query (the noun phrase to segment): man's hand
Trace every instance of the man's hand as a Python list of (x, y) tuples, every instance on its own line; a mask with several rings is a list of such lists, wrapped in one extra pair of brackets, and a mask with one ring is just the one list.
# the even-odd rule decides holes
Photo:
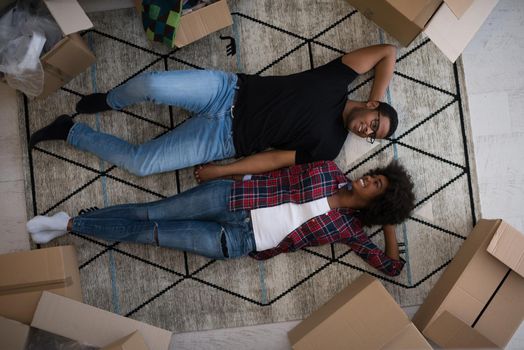
[(195, 168), (194, 173), (196, 180), (200, 183), (202, 182), (220, 178), (240, 178), (245, 174), (258, 174), (267, 172), (296, 164), (295, 163), (295, 151), (271, 150), (249, 156), (228, 164), (221, 165), (215, 164), (208, 164), (199, 166)]

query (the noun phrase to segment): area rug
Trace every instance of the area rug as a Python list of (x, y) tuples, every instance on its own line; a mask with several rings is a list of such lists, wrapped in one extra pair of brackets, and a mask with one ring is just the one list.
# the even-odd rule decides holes
[[(398, 302), (404, 306), (420, 304), (450, 261), (474, 225), (479, 211), (471, 134), (461, 61), (451, 64), (427, 38), (420, 36), (407, 48), (400, 48), (394, 75), (385, 99), (399, 110), (401, 124), (393, 137), (371, 145), (360, 139), (349, 137), (336, 162), (352, 178), (396, 158), (406, 166), (414, 178), (417, 202), (413, 215), (396, 229), (402, 254), (407, 263), (401, 275), (394, 278), (386, 276), (370, 267), (343, 245), (309, 248), (261, 262), (246, 258), (229, 261), (216, 261), (178, 251), (142, 245), (103, 241), (72, 234), (49, 245), (72, 244), (77, 248), (85, 303), (177, 332), (251, 325), (304, 318), (364, 272), (380, 279)], [(82, 34), (97, 56), (96, 64), (53, 95), (43, 100), (20, 99), (21, 128), (26, 137), (62, 113), (73, 113), (75, 104), (82, 95), (111, 89), (143, 71), (185, 69), (216, 69), (266, 75), (290, 74), (321, 65), (348, 51), (378, 43), (399, 43), (351, 7), (346, 1), (293, 0), (289, 1), (229, 1), (234, 25), (180, 49), (173, 50), (147, 41), (134, 10), (128, 9), (88, 14), (96, 27)], [(154, 200), (178, 193), (196, 185), (190, 169), (142, 178), (136, 177), (91, 155), (76, 150), (62, 142), (46, 142), (27, 153), (26, 176), (29, 217), (61, 211), (76, 213), (82, 208)], [(181, 110), (152, 104), (141, 104), (119, 112), (106, 112), (95, 115), (74, 115), (75, 119), (133, 142), (140, 143), (163, 134), (183, 123), (189, 116)], [(349, 87), (349, 98), (366, 101), (374, 77), (370, 73), (360, 77)], [(367, 231), (378, 245), (383, 246), (382, 232), (376, 227)], [(236, 56), (227, 56), (228, 36), (236, 40)]]

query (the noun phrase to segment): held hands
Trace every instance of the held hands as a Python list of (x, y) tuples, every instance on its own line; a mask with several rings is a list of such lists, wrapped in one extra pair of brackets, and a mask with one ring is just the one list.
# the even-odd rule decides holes
[(196, 180), (199, 184), (203, 182), (209, 181), (215, 179), (220, 178), (219, 171), (218, 171), (220, 166), (215, 164), (207, 163), (209, 164), (200, 165), (196, 166), (194, 170), (194, 175)]

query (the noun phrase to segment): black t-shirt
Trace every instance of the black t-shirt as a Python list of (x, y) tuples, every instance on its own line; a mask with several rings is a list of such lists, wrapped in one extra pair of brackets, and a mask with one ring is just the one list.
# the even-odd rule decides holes
[(347, 132), (343, 124), (342, 114), (347, 100), (348, 86), (358, 75), (354, 70), (342, 63), (341, 56), (327, 64), (311, 70), (286, 76), (263, 76), (239, 74), (240, 88), (234, 111), (233, 130), (234, 144), (238, 156), (244, 156), (259, 152), (271, 147), (282, 150), (293, 150), (297, 151), (295, 162), (299, 164), (320, 160), (331, 160), (337, 156), (347, 136)]

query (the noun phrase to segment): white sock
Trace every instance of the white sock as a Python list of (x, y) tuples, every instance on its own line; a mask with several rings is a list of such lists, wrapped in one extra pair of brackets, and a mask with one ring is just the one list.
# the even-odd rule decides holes
[(63, 234), (67, 232), (67, 227), (70, 217), (64, 212), (59, 212), (52, 216), (37, 216), (27, 222), (26, 226), (28, 231), (32, 234), (38, 233), (42, 231), (61, 231)]
[(53, 239), (63, 235), (67, 233), (66, 231), (56, 230), (57, 231), (50, 230), (46, 230), (48, 231), (41, 231), (33, 233), (31, 233), (31, 236), (34, 242), (39, 244), (43, 244), (47, 243)]

